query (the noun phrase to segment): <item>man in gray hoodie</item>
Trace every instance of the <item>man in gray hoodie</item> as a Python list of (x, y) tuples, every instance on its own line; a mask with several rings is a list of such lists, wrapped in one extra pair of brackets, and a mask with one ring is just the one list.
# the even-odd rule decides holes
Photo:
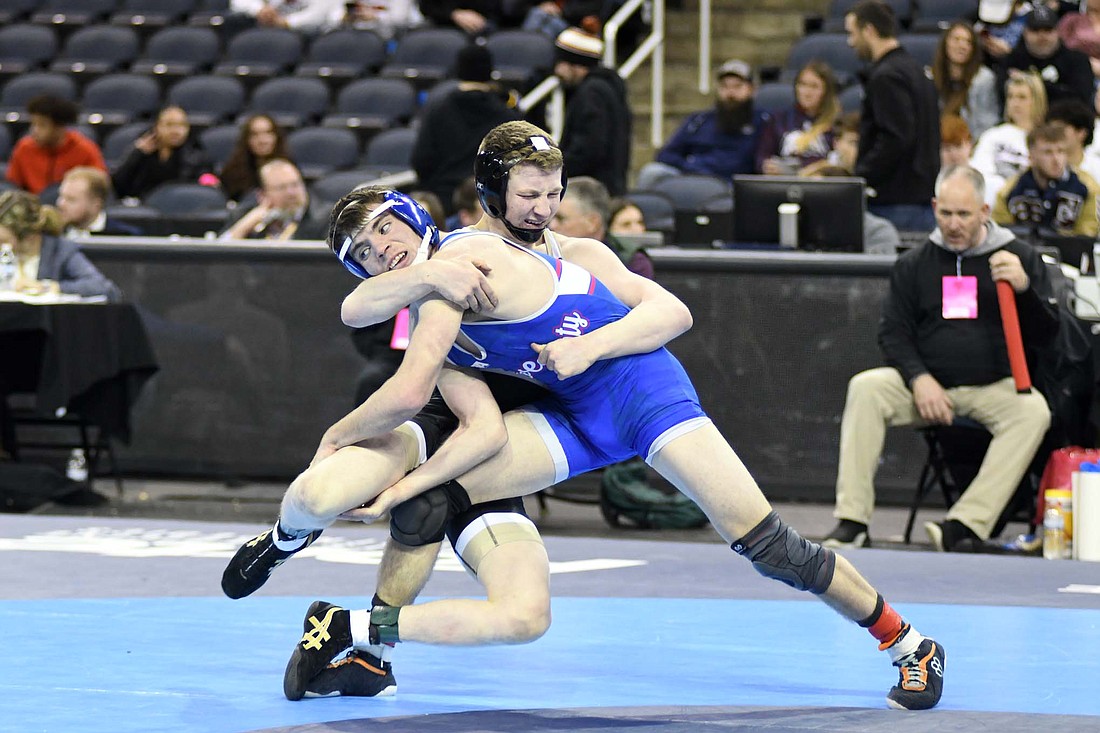
[(868, 528), (874, 505), (874, 476), (882, 451), (887, 427), (914, 425), (950, 425), (956, 417), (967, 417), (985, 426), (993, 436), (977, 476), (940, 523), (925, 525), (934, 546), (945, 551), (979, 551), (1014, 493), (1049, 427), (1051, 416), (1045, 398), (1036, 390), (1019, 395), (1012, 379), (996, 290), (997, 280), (1012, 284), (1025, 347), (1035, 349), (1052, 341), (1059, 323), (1045, 266), (1034, 249), (991, 221), (981, 174), (968, 166), (953, 166), (942, 171), (936, 180), (933, 206), (938, 226), (924, 244), (899, 257), (894, 267), (877, 337), (887, 365), (862, 372), (850, 379), (842, 421), (834, 516), (841, 521), (822, 544), (835, 548), (869, 546)]

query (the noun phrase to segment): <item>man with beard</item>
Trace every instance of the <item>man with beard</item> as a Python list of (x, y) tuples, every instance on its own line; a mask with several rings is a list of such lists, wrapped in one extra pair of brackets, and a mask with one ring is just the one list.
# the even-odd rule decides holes
[(750, 64), (734, 58), (722, 64), (717, 71), (716, 104), (714, 108), (691, 114), (658, 153), (655, 162), (645, 165), (639, 173), (637, 189), (650, 189), (661, 180), (675, 175), (688, 174), (710, 175), (729, 181), (734, 174), (751, 174), (761, 171), (758, 151), (775, 147), (762, 145), (762, 139), (772, 133), (771, 116), (768, 112), (754, 109), (753, 103), (755, 90)]
[(860, 142), (855, 174), (865, 179), (876, 195), (869, 207), (872, 213), (892, 221), (900, 231), (917, 231), (934, 228), (935, 222), (930, 202), (940, 165), (940, 139), (938, 98), (935, 86), (920, 64), (899, 43), (897, 37), (898, 23), (893, 9), (884, 0), (859, 0), (844, 17), (849, 43), (859, 58), (871, 64), (862, 83), (865, 93), (861, 113)]
[(568, 28), (559, 34), (555, 42), (556, 56), (554, 71), (567, 93), (565, 117), (561, 138), (561, 148), (565, 161), (565, 170), (572, 176), (591, 176), (604, 184), (612, 195), (621, 195), (627, 192), (626, 181), (631, 149), (631, 112), (628, 105), (625, 83), (616, 71), (598, 65), (605, 49), (602, 40), (577, 28)]

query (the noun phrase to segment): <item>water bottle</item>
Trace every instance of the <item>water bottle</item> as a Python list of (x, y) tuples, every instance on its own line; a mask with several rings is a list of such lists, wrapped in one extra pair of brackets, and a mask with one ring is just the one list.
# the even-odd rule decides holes
[(66, 471), (66, 476), (74, 482), (83, 483), (88, 480), (88, 469), (86, 456), (83, 449), (77, 448), (72, 451), (69, 458)]
[(0, 292), (11, 292), (15, 290), (15, 283), (18, 267), (18, 263), (11, 243), (5, 243), (0, 246)]
[(1070, 558), (1067, 528), (1068, 511), (1069, 491), (1053, 490), (1046, 490), (1045, 507), (1043, 519), (1043, 556), (1047, 559), (1066, 559)]

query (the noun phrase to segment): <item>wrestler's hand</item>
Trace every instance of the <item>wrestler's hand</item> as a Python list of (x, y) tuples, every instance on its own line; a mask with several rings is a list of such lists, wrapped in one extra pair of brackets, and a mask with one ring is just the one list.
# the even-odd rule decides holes
[(427, 281), (434, 291), (444, 298), (472, 312), (490, 311), (497, 306), (498, 300), (487, 278), (492, 269), (482, 261), (469, 255), (462, 255), (454, 258), (442, 259), (432, 259), (427, 264)]
[(531, 347), (538, 355), (538, 362), (557, 374), (558, 378), (562, 380), (581, 374), (589, 368), (598, 358), (598, 354), (592, 350), (590, 341), (581, 336), (562, 338), (544, 345), (532, 343)]
[(954, 418), (953, 405), (951, 398), (937, 380), (931, 375), (926, 373), (918, 376), (912, 380), (911, 387), (918, 412), (925, 421), (935, 424), (950, 425)]
[(368, 503), (342, 513), (338, 518), (350, 521), (357, 521), (369, 524), (381, 520), (397, 502), (395, 498), (396, 494), (391, 487), (380, 494)]

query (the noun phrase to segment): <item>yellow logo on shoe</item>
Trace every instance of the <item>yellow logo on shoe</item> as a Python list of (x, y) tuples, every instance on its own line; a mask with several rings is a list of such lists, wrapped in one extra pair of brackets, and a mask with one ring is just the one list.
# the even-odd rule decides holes
[(334, 614), (338, 611), (343, 610), (339, 607), (333, 606), (328, 609), (323, 619), (319, 621), (316, 616), (310, 616), (307, 622), (313, 625), (312, 630), (306, 632), (303, 637), (301, 643), (304, 649), (309, 650), (320, 650), (323, 643), (331, 640), (331, 635), (329, 629)]
[(267, 530), (246, 543), (246, 546), (251, 547), (255, 546), (262, 541), (270, 534), (271, 530)]

